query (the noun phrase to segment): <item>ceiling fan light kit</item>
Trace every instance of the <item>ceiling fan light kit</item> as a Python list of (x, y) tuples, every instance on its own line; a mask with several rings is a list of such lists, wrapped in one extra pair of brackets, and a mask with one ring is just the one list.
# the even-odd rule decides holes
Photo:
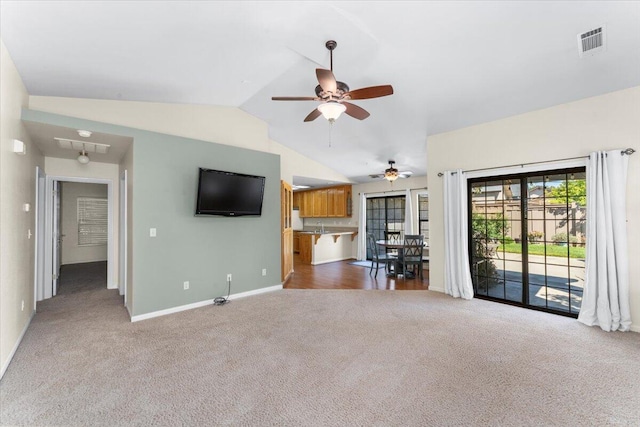
[(330, 101), (326, 103), (320, 104), (317, 108), (328, 121), (332, 124), (336, 121), (343, 112), (347, 109), (346, 106), (336, 101)]
[(80, 151), (78, 158), (77, 156), (77, 161), (82, 164), (88, 164), (90, 161), (90, 159), (84, 150), (81, 153)]
[(316, 74), (319, 84), (315, 89), (316, 97), (272, 97), (272, 100), (279, 101), (319, 101), (323, 102), (304, 119), (305, 122), (313, 121), (322, 114), (332, 125), (343, 112), (359, 120), (365, 120), (370, 114), (361, 107), (346, 101), (376, 98), (386, 96), (393, 94), (393, 89), (391, 85), (374, 86), (358, 89), (352, 91), (346, 83), (337, 81), (333, 73), (333, 50), (337, 47), (337, 43), (332, 40), (328, 40), (325, 45), (330, 52), (330, 70), (320, 68), (316, 69)]
[(394, 168), (393, 164), (394, 166), (395, 161), (389, 159), (389, 163), (390, 167), (385, 170), (384, 178), (390, 182), (392, 182), (391, 183), (397, 179), (399, 175), (398, 170), (399, 169)]

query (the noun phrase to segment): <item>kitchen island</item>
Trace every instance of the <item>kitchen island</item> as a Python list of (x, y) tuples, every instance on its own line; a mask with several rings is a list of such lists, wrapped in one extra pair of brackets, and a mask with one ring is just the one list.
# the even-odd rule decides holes
[(299, 243), (300, 261), (307, 264), (316, 265), (349, 259), (353, 258), (352, 254), (353, 242), (357, 234), (356, 230), (326, 230), (325, 232), (307, 231), (297, 231), (295, 232), (299, 238)]

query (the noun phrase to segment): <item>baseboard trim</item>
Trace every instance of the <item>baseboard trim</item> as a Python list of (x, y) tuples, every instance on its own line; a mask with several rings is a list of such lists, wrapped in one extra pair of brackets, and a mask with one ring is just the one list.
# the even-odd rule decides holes
[(351, 260), (355, 258), (351, 257), (348, 257), (346, 258), (337, 258), (323, 261), (314, 263), (311, 263), (311, 265), (320, 265), (328, 263), (336, 262), (340, 261)]
[(95, 260), (85, 260), (81, 261), (71, 262), (62, 263), (61, 265), (67, 265), (82, 264), (86, 263), (103, 262), (108, 262), (108, 259), (99, 259)]
[(37, 311), (33, 310), (30, 317), (17, 340), (5, 363), (3, 365), (0, 371), (0, 379), (3, 377), (10, 364), (11, 361), (20, 345), (23, 338), (36, 312)]
[(257, 295), (264, 293), (275, 291), (283, 289), (283, 285), (282, 283), (269, 287), (248, 291), (236, 294), (231, 294), (228, 299), (231, 300)]
[(637, 326), (632, 324), (630, 327), (630, 331), (638, 333), (640, 333), (640, 325)]
[[(135, 316), (131, 316), (131, 322), (136, 322), (162, 316), (176, 313), (184, 311), (202, 307), (213, 304), (214, 300), (212, 299), (208, 299), (202, 301), (152, 312)], [(229, 295), (229, 300), (237, 299), (283, 289), (282, 282), (281, 284), (269, 287)]]
[(444, 293), (445, 293), (445, 289), (442, 287), (437, 287), (430, 285), (428, 289), (428, 290), (433, 291)]

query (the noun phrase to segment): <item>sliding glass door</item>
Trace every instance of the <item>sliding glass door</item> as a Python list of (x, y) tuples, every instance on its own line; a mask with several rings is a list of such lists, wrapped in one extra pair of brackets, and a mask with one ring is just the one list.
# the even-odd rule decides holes
[(584, 168), (476, 179), (469, 180), (469, 250), (473, 283), (476, 296), (573, 316), (577, 316), (581, 305), (585, 268), (586, 220), (586, 177)]
[[(368, 198), (366, 201), (366, 232), (373, 234), (376, 240), (382, 240), (390, 232), (397, 232), (404, 236), (405, 210), (405, 196), (391, 196), (387, 197)], [(371, 255), (367, 248), (367, 259), (371, 259)]]

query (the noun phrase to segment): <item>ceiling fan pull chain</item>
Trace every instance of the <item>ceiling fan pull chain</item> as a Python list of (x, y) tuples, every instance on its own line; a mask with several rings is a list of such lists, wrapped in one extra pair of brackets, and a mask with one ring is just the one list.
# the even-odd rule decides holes
[(333, 126), (334, 122), (329, 122), (330, 124), (329, 144), (329, 148), (331, 148), (332, 144), (333, 128)]

